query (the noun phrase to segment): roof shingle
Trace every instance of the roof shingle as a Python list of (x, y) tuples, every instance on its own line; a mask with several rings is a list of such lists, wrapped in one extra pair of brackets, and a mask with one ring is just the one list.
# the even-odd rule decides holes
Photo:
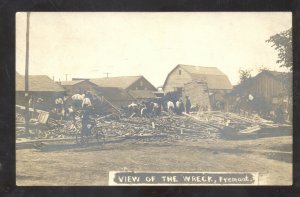
[(123, 76), (119, 77), (114, 77), (102, 78), (92, 79), (89, 81), (95, 84), (100, 87), (115, 87), (125, 89), (127, 88), (143, 76)]
[(71, 86), (82, 82), (86, 80), (73, 80), (71, 81), (62, 81), (59, 83), (63, 86)]
[(232, 89), (232, 85), (229, 80), (227, 76), (221, 71), (218, 68), (214, 67), (202, 67), (198, 66), (184, 65), (181, 64), (177, 66), (179, 66), (187, 72), (189, 73), (193, 80), (201, 80), (207, 82), (208, 88), (211, 89), (228, 89), (228, 90)]
[[(64, 88), (45, 75), (29, 75), (29, 85), (28, 90), (32, 92), (32, 91), (41, 92), (63, 92), (65, 91)], [(16, 74), (16, 91), (25, 91), (25, 77), (17, 73)]]

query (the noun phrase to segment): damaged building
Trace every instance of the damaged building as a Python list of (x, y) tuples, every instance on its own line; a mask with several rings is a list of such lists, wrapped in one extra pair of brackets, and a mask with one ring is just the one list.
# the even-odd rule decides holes
[(107, 104), (117, 108), (121, 108), (135, 101), (135, 98), (134, 98), (124, 90), (122, 88), (114, 87), (106, 87), (102, 85), (99, 85), (99, 83), (94, 83), (93, 84), (94, 80), (84, 79), (80, 79), (76, 80), (77, 79), (70, 81), (65, 81), (57, 82), (62, 85), (61, 86), (65, 88), (66, 92), (66, 96), (70, 99), (72, 99), (70, 97), (75, 94), (83, 94), (86, 92), (91, 92), (94, 98), (94, 105), (98, 108), (100, 109), (104, 104), (107, 105)]
[(163, 89), (166, 94), (178, 93), (179, 97), (189, 96), (191, 100), (192, 105), (208, 109), (224, 108), (225, 99), (225, 95), (232, 90), (232, 86), (227, 76), (216, 67), (206, 67), (187, 65), (179, 64), (169, 73), (164, 83)]

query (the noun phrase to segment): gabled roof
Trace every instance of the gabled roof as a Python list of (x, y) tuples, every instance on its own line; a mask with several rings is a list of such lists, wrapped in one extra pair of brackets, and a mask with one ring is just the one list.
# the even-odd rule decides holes
[(95, 84), (100, 87), (115, 87), (119, 88), (126, 89), (132, 85), (132, 84), (144, 76), (123, 76), (119, 77), (114, 77), (102, 78), (92, 79), (89, 81)]
[(272, 77), (272, 78), (281, 82), (284, 84), (291, 84), (292, 82), (290, 77), (292, 77), (292, 73), (286, 72), (271, 71), (267, 70), (263, 70), (255, 76), (248, 79), (242, 83), (239, 84), (234, 86), (234, 88), (231, 94), (237, 94), (242, 92), (248, 89), (253, 85), (260, 76), (265, 75)]
[(278, 80), (284, 80), (288, 75), (292, 75), (292, 73), (284, 72), (273, 71), (267, 70), (262, 70), (261, 72), (257, 74), (254, 78), (256, 78), (261, 75), (264, 74), (268, 75)]
[(178, 66), (180, 67), (189, 73), (193, 74), (210, 75), (226, 75), (218, 69), (219, 68), (213, 67), (205, 67), (199, 66), (187, 65), (179, 64)]
[(73, 81), (60, 81), (60, 85), (65, 86), (71, 86), (82, 82), (86, 80), (75, 80)]
[(196, 80), (205, 81), (207, 84), (209, 89), (218, 89), (222, 90), (227, 89), (229, 90), (232, 89), (232, 85), (227, 76), (221, 71), (218, 68), (214, 67), (206, 67), (187, 65), (179, 64), (169, 73), (165, 81), (164, 86), (164, 88), (170, 75), (175, 69), (179, 68), (179, 67), (185, 71), (191, 76), (192, 80)]
[[(46, 75), (29, 75), (29, 91), (43, 92), (63, 92), (65, 91), (64, 88), (55, 82)], [(16, 91), (25, 91), (25, 77), (17, 73), (16, 74)]]

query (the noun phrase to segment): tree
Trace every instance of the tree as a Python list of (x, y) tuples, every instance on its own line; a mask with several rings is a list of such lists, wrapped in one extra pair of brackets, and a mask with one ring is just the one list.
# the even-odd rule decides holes
[(278, 51), (278, 60), (275, 62), (280, 64), (280, 67), (286, 67), (290, 69), (291, 72), (292, 70), (293, 61), (292, 58), (292, 28), (289, 29), (278, 34), (276, 34), (270, 37), (266, 42), (274, 44), (271, 46), (276, 48), (274, 49)]
[(241, 84), (245, 82), (252, 77), (251, 72), (252, 70), (243, 69), (239, 69), (239, 73), (240, 83)]

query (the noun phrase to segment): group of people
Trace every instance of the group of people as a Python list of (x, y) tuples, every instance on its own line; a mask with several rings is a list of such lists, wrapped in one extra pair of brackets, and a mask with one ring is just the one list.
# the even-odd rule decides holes
[(181, 115), (184, 111), (188, 114), (190, 113), (191, 107), (191, 102), (189, 96), (186, 96), (186, 101), (184, 105), (182, 98), (175, 102), (175, 103), (169, 100), (167, 103), (167, 110), (170, 112), (176, 113), (177, 115)]
[(71, 97), (71, 103), (70, 103), (67, 105), (65, 101), (66, 100), (61, 97), (57, 97), (54, 102), (55, 102), (55, 106), (53, 112), (61, 118), (72, 119), (74, 120), (75, 118), (75, 111), (82, 110), (84, 114), (85, 111), (91, 111), (92, 107), (92, 97), (91, 93), (87, 92), (84, 94), (76, 94)]
[(174, 102), (175, 101), (168, 100), (164, 102), (160, 101), (156, 102), (152, 101), (145, 101), (141, 103), (136, 103), (132, 102), (131, 104), (127, 106), (127, 108), (130, 113), (131, 114), (136, 116), (147, 117), (157, 116), (160, 115), (163, 110), (164, 110), (170, 113), (175, 113), (180, 116), (183, 112), (190, 113), (191, 107), (191, 103), (190, 99), (187, 95), (185, 104), (182, 99), (180, 99)]
[(127, 108), (131, 114), (133, 114), (137, 116), (146, 117), (157, 116), (161, 114), (161, 108), (162, 108), (161, 104), (156, 102), (150, 101), (147, 102), (145, 101), (141, 103), (136, 103), (132, 102), (131, 104), (127, 106)]
[(83, 94), (76, 94), (71, 97), (71, 104), (68, 105), (70, 106), (64, 107), (64, 103), (62, 98), (59, 98), (59, 97), (55, 99), (55, 110), (59, 113), (60, 111), (63, 118), (71, 120), (75, 122), (75, 114), (77, 110), (78, 112), (79, 117), (80, 115), (82, 128), (81, 129), (81, 140), (83, 140), (83, 136), (87, 136), (93, 125), (94, 125), (90, 118), (93, 106), (92, 103), (93, 97), (91, 93), (90, 92), (86, 92)]

